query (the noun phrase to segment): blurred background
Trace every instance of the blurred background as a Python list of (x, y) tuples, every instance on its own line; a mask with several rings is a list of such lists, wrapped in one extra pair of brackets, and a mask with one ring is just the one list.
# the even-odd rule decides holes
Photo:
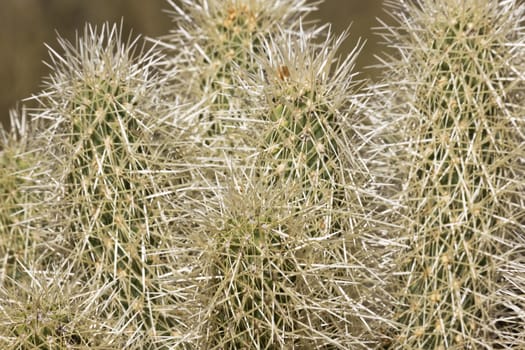
[[(84, 23), (101, 24), (106, 21), (117, 22), (124, 21), (124, 35), (132, 30), (135, 35), (154, 37), (166, 34), (175, 25), (163, 10), (169, 10), (170, 6), (166, 0), (0, 0), (2, 4), (0, 15), (0, 82), (0, 121), (3, 125), (8, 125), (8, 111), (23, 99), (41, 91), (41, 81), (50, 71), (44, 63), (48, 58), (46, 43), (55, 48), (59, 47), (56, 40), (57, 33), (72, 42), (75, 38), (75, 31), (83, 29)], [(341, 33), (351, 24), (350, 36), (342, 49), (342, 55), (350, 52), (360, 37), (366, 39), (366, 46), (359, 57), (357, 70), (363, 72), (363, 76), (373, 78), (376, 72), (365, 67), (375, 64), (374, 55), (384, 49), (379, 45), (380, 38), (372, 33), (372, 28), (379, 26), (376, 17), (386, 18), (382, 5), (383, 0), (325, 0), (310, 18), (323, 23), (331, 23), (335, 34)]]

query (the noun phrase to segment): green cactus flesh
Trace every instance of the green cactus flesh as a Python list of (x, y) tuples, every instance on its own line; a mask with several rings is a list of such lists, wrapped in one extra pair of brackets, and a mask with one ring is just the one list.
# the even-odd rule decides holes
[(333, 139), (337, 137), (337, 125), (335, 115), (329, 111), (327, 106), (317, 105), (315, 92), (307, 91), (294, 100), (278, 103), (272, 106), (271, 121), (275, 123), (275, 127), (271, 128), (266, 139), (266, 146), (273, 154), (271, 162), (275, 162), (275, 175), (271, 179), (272, 183), (278, 179), (293, 179), (298, 181), (306, 192), (318, 192), (314, 195), (319, 197), (320, 189), (328, 185), (332, 190), (336, 190), (338, 172), (336, 168), (338, 159), (338, 148)]
[[(208, 54), (210, 56), (212, 64), (221, 63), (215, 75), (211, 80), (210, 87), (213, 92), (217, 94), (214, 103), (214, 111), (228, 110), (230, 105), (228, 96), (234, 96), (235, 94), (233, 87), (234, 83), (233, 78), (235, 70), (250, 69), (250, 65), (254, 65), (250, 51), (250, 47), (254, 49), (256, 54), (261, 44), (257, 34), (259, 31), (257, 24), (256, 14), (246, 4), (240, 5), (236, 5), (230, 4), (222, 14), (218, 15), (217, 31), (219, 39), (223, 39), (219, 43), (220, 47), (210, 47)], [(211, 124), (208, 132), (210, 136), (217, 134), (223, 134), (225, 131), (219, 120), (215, 120)], [(205, 87), (208, 82), (204, 80), (201, 84)], [(235, 65), (241, 65), (236, 68)]]
[(24, 168), (28, 168), (29, 164), (24, 164), (23, 160), (17, 160), (15, 155), (12, 154), (12, 150), (8, 150), (4, 149), (0, 154), (0, 200), (2, 207), (0, 218), (0, 256), (4, 257), (2, 263), (2, 277), (7, 276), (16, 277), (16, 258), (22, 256), (26, 246), (24, 234), (15, 230), (17, 217), (20, 213), (22, 207), (20, 202), (21, 198), (17, 192), (17, 188), (22, 185), (23, 179), (17, 176), (17, 172), (22, 172)]

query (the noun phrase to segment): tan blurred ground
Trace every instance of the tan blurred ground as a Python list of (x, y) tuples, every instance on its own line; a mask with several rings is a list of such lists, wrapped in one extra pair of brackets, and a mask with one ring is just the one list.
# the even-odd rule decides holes
[[(126, 32), (133, 28), (133, 33), (152, 37), (164, 34), (173, 26), (168, 15), (161, 11), (170, 8), (165, 0), (2, 0), (2, 7), (0, 14), (0, 86), (0, 122), (7, 123), (9, 109), (14, 107), (18, 101), (40, 91), (42, 78), (50, 71), (41, 61), (47, 60), (47, 51), (44, 42), (56, 47), (56, 30), (61, 36), (74, 41), (75, 30), (82, 29), (85, 22), (97, 24), (107, 21), (118, 22), (123, 18)], [(381, 9), (382, 0), (325, 0), (314, 17), (321, 23), (331, 22), (335, 33), (340, 33), (352, 23), (351, 34), (343, 49), (347, 53), (353, 48), (360, 36), (368, 40), (358, 62), (360, 72), (364, 66), (375, 63), (371, 56), (378, 51), (377, 38), (371, 34), (371, 28), (377, 25), (376, 16), (385, 17)]]

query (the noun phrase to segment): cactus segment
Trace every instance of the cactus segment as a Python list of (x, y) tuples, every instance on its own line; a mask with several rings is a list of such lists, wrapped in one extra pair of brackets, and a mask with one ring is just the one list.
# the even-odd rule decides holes
[(102, 296), (113, 300), (111, 313), (128, 327), (122, 331), (146, 343), (164, 341), (168, 344), (174, 340), (178, 325), (173, 308), (167, 309), (163, 305), (176, 303), (175, 297), (170, 296), (171, 281), (165, 277), (171, 274), (172, 243), (167, 233), (174, 229), (170, 224), (173, 206), (168, 198), (171, 186), (180, 180), (174, 168), (175, 159), (170, 159), (176, 152), (170, 149), (178, 129), (166, 121), (170, 110), (164, 102), (162, 88), (164, 77), (155, 69), (161, 55), (154, 49), (137, 52), (137, 39), (123, 42), (120, 27), (106, 24), (100, 30), (88, 24), (74, 45), (61, 38), (62, 55), (50, 49), (54, 69), (45, 92), (35, 97), (41, 104), (38, 116), (46, 123), (42, 138), (48, 143), (50, 151), (48, 155), (58, 163), (50, 178), (60, 194), (52, 205), (57, 211), (57, 219), (53, 228), (65, 238), (56, 244), (86, 279), (98, 281), (102, 285), (111, 284), (114, 289), (106, 289), (107, 295)]
[(442, 2), (417, 1), (391, 5), (401, 27), (391, 29), (392, 37), (387, 37), (400, 54), (398, 60), (389, 62), (387, 114), (391, 114), (389, 130), (398, 135), (397, 144), (390, 144), (400, 152), (393, 158), (404, 181), (399, 198), (402, 208), (401, 233), (406, 249), (401, 252), (396, 268), (400, 276), (399, 304), (395, 312), (395, 319), (399, 324), (391, 349), (518, 349), (524, 346), (524, 279), (508, 272), (523, 269), (524, 264), (513, 261), (525, 252), (523, 236), (525, 207), (519, 195), (524, 189), (524, 166), (523, 107), (513, 101), (523, 84), (521, 57), (523, 53), (523, 30), (519, 25), (523, 20), (524, 8), (515, 1), (472, 1), (447, 0)]

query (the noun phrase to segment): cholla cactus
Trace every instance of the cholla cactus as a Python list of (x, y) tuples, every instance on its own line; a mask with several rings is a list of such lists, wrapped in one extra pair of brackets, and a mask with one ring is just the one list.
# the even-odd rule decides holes
[(398, 140), (389, 146), (396, 150), (391, 160), (397, 165), (403, 187), (399, 197), (402, 208), (401, 235), (406, 248), (401, 252), (396, 269), (400, 273), (399, 303), (394, 316), (400, 327), (393, 331), (392, 349), (521, 349), (525, 347), (525, 246), (524, 231), (525, 205), (523, 199), (525, 168), (523, 158), (525, 147), (523, 110), (524, 34), (521, 26), (525, 15), (524, 8), (514, 0), (504, 1), (485, 0), (475, 1), (450, 0), (442, 1), (414, 1), (392, 2), (390, 6), (400, 27), (387, 27), (385, 37), (398, 52), (400, 58), (387, 60), (386, 88), (382, 93), (389, 98), (379, 107), (386, 111), (390, 139)]
[(113, 320), (105, 320), (97, 316), (108, 303), (101, 303), (97, 295), (100, 291), (74, 277), (71, 271), (52, 270), (46, 272), (26, 269), (28, 278), (13, 280), (11, 286), (7, 287), (0, 286), (0, 345), (3, 350), (36, 349), (110, 349), (123, 348), (126, 339), (117, 335), (110, 325)]
[[(167, 125), (168, 110), (165, 106), (161, 87), (165, 81), (156, 73), (156, 65), (160, 57), (154, 50), (137, 52), (137, 39), (123, 44), (119, 27), (104, 25), (100, 30), (88, 25), (75, 44), (59, 39), (64, 54), (51, 50), (53, 72), (43, 93), (36, 97), (42, 106), (37, 117), (47, 125), (41, 136), (48, 146), (47, 158), (55, 163), (49, 182), (56, 183), (58, 195), (51, 208), (57, 209), (55, 224), (51, 226), (52, 232), (64, 239), (55, 243), (55, 248), (70, 259), (79, 273), (91, 280), (95, 275), (100, 285), (112, 284), (114, 293), (100, 296), (113, 300), (109, 312), (124, 325), (132, 345), (137, 338), (146, 338), (150, 344), (158, 342), (167, 346), (178, 334), (174, 313), (177, 308), (164, 306), (175, 303), (175, 297), (168, 295), (174, 287), (171, 280), (164, 280), (172, 276), (170, 259), (176, 259), (171, 252), (173, 232), (168, 236), (167, 229), (176, 214), (170, 212), (169, 188), (161, 188), (180, 179), (166, 159), (176, 160), (176, 150), (169, 148), (178, 135), (176, 129)], [(168, 174), (170, 182), (158, 174)]]

